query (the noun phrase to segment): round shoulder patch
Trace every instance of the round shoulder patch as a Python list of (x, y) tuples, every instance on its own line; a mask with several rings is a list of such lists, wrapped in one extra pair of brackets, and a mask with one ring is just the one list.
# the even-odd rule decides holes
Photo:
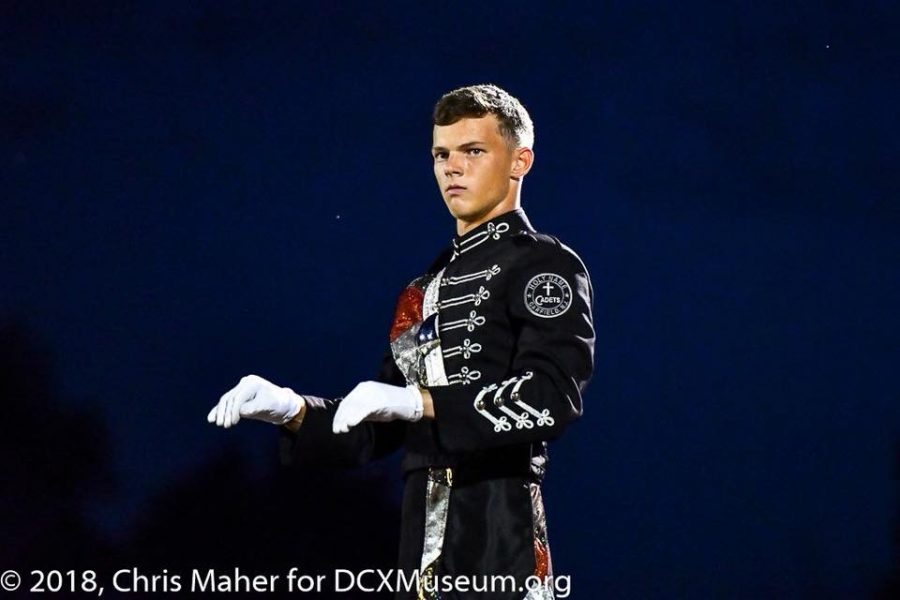
[(562, 276), (552, 273), (541, 273), (531, 278), (525, 287), (524, 300), (527, 310), (536, 316), (543, 318), (552, 318), (564, 314), (572, 304), (572, 291), (569, 283)]

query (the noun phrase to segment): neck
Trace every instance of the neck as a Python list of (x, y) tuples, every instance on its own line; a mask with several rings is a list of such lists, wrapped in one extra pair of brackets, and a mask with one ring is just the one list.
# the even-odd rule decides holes
[(520, 186), (516, 185), (510, 191), (510, 195), (488, 212), (474, 220), (465, 220), (457, 219), (456, 223), (457, 235), (461, 236), (483, 224), (501, 215), (521, 207), (520, 193)]

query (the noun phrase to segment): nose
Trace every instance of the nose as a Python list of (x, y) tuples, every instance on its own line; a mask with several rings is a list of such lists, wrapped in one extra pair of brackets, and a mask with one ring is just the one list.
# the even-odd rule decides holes
[(464, 159), (459, 153), (451, 152), (450, 151), (444, 164), (444, 171), (446, 176), (461, 175), (463, 171), (463, 165)]

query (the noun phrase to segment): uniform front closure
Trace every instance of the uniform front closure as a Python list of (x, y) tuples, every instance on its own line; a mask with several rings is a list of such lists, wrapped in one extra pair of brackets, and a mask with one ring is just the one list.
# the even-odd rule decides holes
[(533, 230), (523, 211), (517, 209), (501, 215), (452, 240), (453, 252), (449, 263), (442, 274), (437, 305), (439, 312), (438, 321), (447, 385), (470, 386), (493, 375), (500, 376), (508, 363), (513, 347), (505, 311), (504, 295), (510, 263), (513, 259), (511, 248), (512, 235)]

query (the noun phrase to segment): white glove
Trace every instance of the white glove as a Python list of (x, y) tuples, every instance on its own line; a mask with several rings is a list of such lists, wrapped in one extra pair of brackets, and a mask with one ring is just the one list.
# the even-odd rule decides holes
[(276, 386), (265, 379), (255, 375), (249, 375), (242, 378), (236, 386), (224, 394), (210, 412), (207, 418), (209, 422), (227, 428), (238, 423), (242, 416), (278, 425), (284, 424), (296, 416), (304, 405), (304, 399), (289, 388)]
[(417, 422), (423, 415), (423, 399), (421, 393), (416, 386), (401, 387), (372, 381), (366, 381), (358, 384), (340, 403), (333, 420), (332, 428), (334, 433), (345, 433), (364, 420), (383, 422), (398, 420)]

